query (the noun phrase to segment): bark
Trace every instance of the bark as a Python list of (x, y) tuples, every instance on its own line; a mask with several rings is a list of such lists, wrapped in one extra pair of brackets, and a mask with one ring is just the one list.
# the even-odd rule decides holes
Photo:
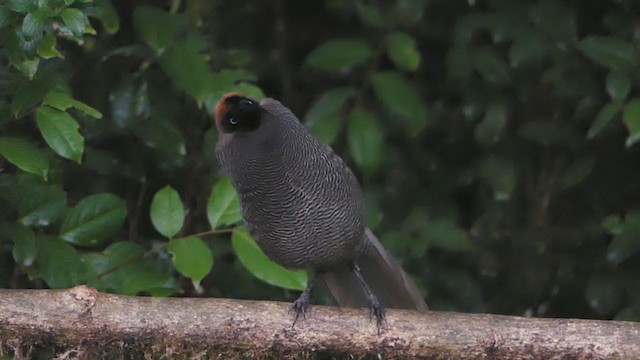
[(640, 359), (640, 323), (628, 322), (567, 319), (545, 319), (495, 315), (436, 312), (422, 313), (404, 310), (388, 310), (382, 333), (378, 336), (374, 323), (369, 320), (368, 310), (318, 306), (312, 306), (305, 319), (300, 319), (295, 328), (291, 327), (293, 316), (287, 303), (206, 298), (166, 298), (134, 297), (105, 294), (84, 286), (63, 290), (0, 290), (0, 353), (11, 353), (17, 358), (26, 358), (33, 349), (46, 349), (59, 358), (222, 358), (307, 358), (350, 355), (355, 358), (494, 359)]

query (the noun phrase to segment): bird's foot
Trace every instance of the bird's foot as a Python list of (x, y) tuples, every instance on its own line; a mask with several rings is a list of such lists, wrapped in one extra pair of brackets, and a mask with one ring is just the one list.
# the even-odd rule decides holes
[(301, 313), (306, 320), (306, 312), (311, 302), (310, 295), (308, 291), (304, 291), (299, 297), (298, 299), (294, 301), (291, 307), (290, 311), (292, 310), (296, 312), (292, 327), (294, 327)]
[(386, 321), (385, 316), (385, 311), (378, 299), (375, 295), (371, 294), (369, 298), (370, 321), (375, 315), (378, 335), (380, 335), (382, 323)]

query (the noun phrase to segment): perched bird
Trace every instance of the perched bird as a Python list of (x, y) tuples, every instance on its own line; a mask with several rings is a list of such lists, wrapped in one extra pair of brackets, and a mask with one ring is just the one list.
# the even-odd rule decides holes
[(260, 247), (269, 258), (286, 268), (312, 270), (314, 275), (305, 290), (291, 307), (296, 313), (294, 325), (300, 314), (304, 315), (310, 303), (310, 291), (316, 278), (322, 279), (339, 306), (369, 307), (371, 316), (375, 316), (379, 333), (384, 317), (384, 307), (427, 310), (425, 301), (409, 277), (365, 224), (365, 206), (361, 189), (355, 176), (343, 160), (328, 146), (315, 139), (292, 112), (275, 99), (265, 99), (259, 102), (237, 93), (229, 93), (221, 98), (215, 109), (216, 125), (219, 136), (216, 152), (217, 158), (230, 177), (239, 197), (244, 222)]

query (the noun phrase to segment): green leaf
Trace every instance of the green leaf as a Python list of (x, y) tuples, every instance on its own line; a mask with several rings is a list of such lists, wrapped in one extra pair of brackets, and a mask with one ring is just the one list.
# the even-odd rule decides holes
[(13, 114), (17, 117), (23, 113), (27, 109), (41, 101), (44, 97), (56, 84), (56, 79), (52, 76), (43, 76), (35, 79), (35, 80), (26, 82), (17, 90), (13, 99), (12, 108)]
[(379, 193), (378, 194), (370, 192), (365, 193), (366, 213), (366, 223), (368, 228), (374, 231), (381, 223), (384, 217), (384, 214), (381, 205), (381, 197)]
[(174, 44), (163, 53), (160, 60), (162, 67), (178, 90), (183, 91), (197, 100), (202, 101), (207, 93), (208, 87), (212, 80), (212, 74), (204, 59), (199, 53), (198, 49), (193, 43), (185, 42), (180, 42)]
[(18, 70), (30, 80), (32, 80), (36, 74), (39, 67), (40, 62), (40, 58), (35, 58), (30, 60), (28, 59), (13, 64)]
[(539, 33), (536, 31), (531, 30), (527, 31), (520, 31), (517, 35), (509, 50), (509, 57), (510, 65), (515, 68), (523, 66), (537, 64), (541, 62), (551, 51), (549, 41)]
[(618, 214), (612, 214), (604, 218), (601, 223), (602, 228), (609, 234), (613, 235), (617, 235), (621, 234), (624, 228), (624, 222)]
[(177, 19), (176, 15), (170, 14), (160, 8), (154, 7), (139, 6), (134, 10), (133, 17), (133, 22), (136, 33), (141, 40), (153, 48), (157, 54), (161, 54), (164, 50), (172, 44), (177, 31)]
[(126, 129), (131, 127), (142, 118), (148, 116), (150, 105), (147, 83), (145, 82), (139, 83), (135, 82), (129, 77), (128, 77), (114, 87), (109, 97), (111, 108), (111, 119), (120, 129)]
[(68, 94), (60, 92), (53, 91), (48, 94), (44, 98), (43, 102), (48, 105), (59, 110), (66, 111), (68, 108), (73, 107), (87, 114), (88, 115), (98, 119), (102, 117), (102, 114), (97, 110), (81, 102), (70, 97)]
[(366, 172), (373, 172), (379, 168), (382, 159), (384, 143), (384, 135), (381, 128), (373, 114), (362, 107), (355, 107), (349, 115), (348, 120), (348, 140), (351, 153), (357, 165)]
[(628, 103), (624, 108), (623, 115), (623, 121), (627, 127), (629, 134), (625, 144), (628, 148), (640, 140), (640, 98), (635, 98)]
[(93, 12), (87, 15), (98, 17), (97, 18), (101, 20), (106, 31), (110, 34), (115, 34), (118, 30), (120, 26), (119, 18), (117, 12), (109, 0), (95, 0), (94, 3), (95, 7), (93, 8)]
[(236, 84), (231, 87), (231, 92), (238, 92), (243, 94), (248, 97), (258, 100), (262, 99), (266, 97), (263, 91), (257, 86), (253, 84), (245, 82), (241, 82)]
[(19, 138), (12, 138), (4, 137), (0, 139), (0, 154), (17, 167), (26, 172), (32, 173), (41, 176), (46, 180), (49, 170), (49, 163), (46, 157), (41, 150), (26, 140)]
[(79, 38), (86, 32), (90, 33), (90, 26), (89, 21), (87, 17), (81, 10), (74, 8), (67, 8), (58, 13), (67, 27), (71, 32), (75, 36)]
[(305, 290), (307, 283), (307, 272), (300, 270), (288, 270), (269, 259), (261, 250), (257, 244), (251, 237), (246, 229), (235, 229), (232, 236), (232, 245), (235, 252), (243, 266), (256, 277), (272, 285), (286, 289), (297, 290)]
[(40, 56), (45, 59), (48, 59), (56, 57), (63, 58), (63, 56), (56, 47), (56, 43), (57, 41), (55, 37), (52, 32), (47, 32), (42, 40), (39, 45), (37, 51)]
[[(155, 296), (166, 296), (179, 291), (173, 277), (165, 271), (159, 272), (156, 262), (153, 258), (145, 258), (145, 249), (139, 244), (131, 242), (117, 242), (112, 244), (101, 253), (87, 253), (83, 258), (90, 273), (89, 285), (102, 287), (126, 295), (134, 295), (145, 291)], [(94, 279), (101, 273), (100, 279)]]
[(13, 223), (0, 223), (0, 229), (2, 234), (14, 242), (13, 250), (12, 251), (14, 259), (17, 263), (27, 267), (31, 266), (36, 258), (37, 250), (35, 244), (35, 235), (33, 231), (20, 223), (15, 222)]
[(367, 42), (362, 39), (353, 38), (355, 39), (335, 39), (325, 42), (309, 53), (305, 61), (305, 65), (318, 69), (328, 71), (339, 71), (346, 70), (366, 62), (371, 56), (373, 51)]
[(597, 313), (601, 315), (610, 314), (618, 308), (619, 310), (623, 295), (622, 290), (613, 276), (613, 275), (607, 276), (595, 273), (589, 281), (585, 293), (585, 297), (591, 308)]
[(141, 120), (135, 124), (133, 129), (137, 137), (141, 139), (145, 145), (151, 148), (172, 152), (182, 155), (186, 155), (185, 142), (184, 137), (176, 124), (169, 118), (163, 114), (157, 114), (148, 119)]
[(316, 102), (306, 114), (304, 120), (305, 124), (313, 135), (321, 141), (327, 144), (331, 144), (338, 135), (343, 117), (340, 113), (346, 101), (355, 95), (355, 89), (351, 87), (336, 87), (325, 92)]
[(11, 112), (11, 107), (9, 103), (5, 101), (1, 100), (0, 101), (0, 124), (6, 123), (10, 121), (11, 121), (12, 117)]
[(507, 84), (510, 80), (510, 75), (509, 68), (502, 58), (497, 55), (491, 48), (482, 48), (474, 51), (474, 67), (483, 79), (488, 82), (494, 84)]
[[(28, 193), (28, 196), (22, 196), (17, 203), (18, 213), (18, 221), (24, 225), (31, 227), (41, 227), (48, 226), (57, 221), (61, 218), (64, 212), (66, 204), (66, 193), (60, 189), (54, 186), (41, 185), (25, 189), (27, 187), (20, 187), (25, 190), (22, 194)], [(21, 188), (17, 188), (16, 191)]]
[[(572, 7), (563, 2), (551, 0), (538, 1), (530, 7), (529, 18), (545, 35), (554, 40), (565, 42), (572, 42), (576, 40), (577, 35), (576, 17)], [(527, 22), (524, 18), (520, 20)]]
[(144, 292), (156, 297), (165, 297), (173, 294), (182, 292), (174, 277), (170, 275), (142, 268), (127, 274), (123, 286), (124, 286), (123, 290), (132, 295), (137, 293)]
[(625, 215), (624, 222), (621, 229), (612, 226), (613, 231), (617, 230), (619, 233), (615, 234), (613, 240), (607, 248), (606, 257), (609, 262), (613, 264), (619, 264), (628, 259), (632, 256), (640, 251), (640, 211), (636, 210), (632, 210)]
[(107, 256), (99, 253), (88, 252), (81, 255), (81, 259), (86, 269), (86, 281), (85, 285), (96, 289), (102, 292), (115, 291), (120, 292), (113, 287), (107, 284), (106, 277), (113, 274), (113, 272), (103, 276), (99, 276), (112, 268), (111, 264)]
[(47, 8), (41, 8), (37, 10), (29, 13), (24, 17), (22, 27), (22, 34), (27, 37), (35, 37), (40, 35), (48, 21), (50, 12)]
[(150, 209), (150, 215), (152, 223), (156, 230), (166, 237), (171, 238), (177, 234), (183, 228), (185, 214), (183, 205), (178, 193), (174, 189), (169, 186), (166, 186), (154, 195)]
[(214, 230), (221, 226), (230, 225), (240, 222), (242, 218), (241, 216), (238, 196), (228, 177), (222, 177), (212, 188), (210, 196), (207, 205), (207, 217), (212, 230)]
[(522, 22), (522, 18), (526, 17), (526, 7), (512, 6), (505, 6), (503, 7), (497, 7), (495, 12), (480, 12), (485, 23), (483, 24), (489, 34), (490, 33), (491, 39), (494, 44), (499, 44), (511, 41), (515, 41), (516, 36), (525, 30), (534, 30), (530, 32), (540, 33)]
[(415, 135), (425, 128), (429, 119), (427, 118), (428, 112), (423, 100), (418, 93), (401, 73), (390, 71), (374, 74), (372, 80), (373, 88), (378, 99), (388, 108), (408, 121), (405, 123), (405, 127), (410, 135)]
[(343, 123), (344, 117), (341, 113), (337, 112), (331, 113), (324, 114), (320, 117), (316, 118), (309, 130), (313, 136), (322, 142), (326, 144), (332, 144), (339, 134)]
[(34, 0), (10, 0), (6, 2), (6, 6), (10, 9), (16, 12), (22, 13), (26, 13), (34, 11), (37, 9), (37, 2)]
[(82, 259), (87, 269), (87, 285), (94, 287), (99, 290), (104, 291), (113, 291), (117, 293), (128, 295), (134, 295), (146, 290), (160, 286), (166, 281), (166, 276), (147, 269), (143, 260), (144, 250), (141, 245), (131, 242), (117, 242), (112, 244), (101, 253), (87, 253), (83, 254)]
[(13, 12), (9, 10), (10, 9), (4, 7), (0, 7), (0, 29), (10, 24), (11, 24), (13, 16)]
[(477, 12), (472, 12), (461, 17), (456, 21), (453, 36), (453, 43), (460, 48), (467, 48), (468, 44), (474, 37), (477, 31), (487, 27), (490, 22), (488, 15)]
[(587, 133), (587, 138), (592, 139), (602, 131), (605, 127), (613, 119), (622, 111), (623, 105), (620, 101), (613, 101), (602, 107), (602, 109), (598, 113)]
[(356, 7), (355, 7), (358, 17), (365, 23), (369, 25), (377, 28), (381, 27), (384, 23), (384, 18), (381, 10), (379, 4), (370, 4), (364, 1), (356, 1), (355, 3)]
[(632, 44), (613, 36), (601, 36), (589, 35), (579, 43), (578, 48), (586, 57), (612, 70), (619, 70), (625, 72), (637, 67), (637, 60), (634, 49)]
[(59, 155), (63, 157), (80, 163), (84, 149), (84, 139), (78, 130), (79, 126), (77, 122), (67, 113), (48, 106), (40, 106), (36, 113), (36, 119), (38, 127), (48, 145)]
[(511, 161), (494, 156), (490, 156), (481, 161), (479, 171), (479, 175), (490, 186), (494, 193), (494, 199), (497, 201), (508, 201), (516, 186), (517, 182), (516, 172), (513, 164)]
[(437, 219), (429, 220), (423, 229), (421, 239), (432, 246), (451, 251), (469, 251), (474, 250), (474, 246), (466, 232), (458, 226), (449, 218), (443, 218), (441, 219)]
[(113, 235), (116, 231), (120, 229), (126, 217), (127, 211), (125, 203), (115, 195), (107, 193), (94, 194), (84, 198), (66, 215), (60, 230), (60, 238), (75, 244), (85, 246), (94, 246), (99, 244)]
[(45, 236), (36, 238), (36, 244), (38, 255), (35, 263), (40, 274), (50, 288), (68, 288), (82, 283), (85, 277), (86, 269), (80, 257), (74, 248), (69, 244), (57, 238), (49, 236)]
[(474, 58), (473, 53), (468, 47), (464, 46), (456, 46), (451, 49), (448, 53), (445, 60), (446, 60), (447, 69), (450, 75), (455, 78), (465, 78), (471, 75), (474, 66), (473, 61)]
[(145, 252), (144, 247), (138, 243), (127, 241), (118, 241), (120, 242), (115, 242), (109, 245), (102, 253), (110, 259), (116, 265), (123, 265), (124, 262), (131, 263), (131, 261), (137, 258), (142, 258)]
[(631, 78), (626, 74), (622, 72), (618, 71), (611, 71), (607, 77), (606, 82), (606, 88), (607, 92), (613, 100), (623, 100), (628, 94), (631, 87)]
[(623, 309), (618, 312), (612, 320), (619, 321), (629, 321), (640, 322), (640, 308), (638, 307), (631, 306)]
[(584, 181), (593, 170), (594, 164), (593, 158), (587, 157), (575, 162), (565, 169), (560, 176), (559, 185), (561, 189), (566, 189), (578, 185)]
[(427, 2), (423, 0), (402, 0), (393, 2), (394, 6), (392, 13), (395, 21), (396, 21), (401, 25), (407, 26), (415, 24), (423, 18), (423, 14), (426, 6), (425, 5)]
[(497, 101), (488, 106), (485, 112), (485, 115), (483, 119), (475, 128), (475, 137), (477, 142), (485, 146), (489, 146), (496, 143), (500, 140), (503, 130), (507, 122), (507, 110), (506, 106), (503, 102)]
[(176, 270), (193, 281), (195, 287), (199, 286), (199, 282), (211, 271), (214, 262), (212, 253), (209, 247), (198, 237), (191, 236), (183, 238), (170, 240), (168, 250), (173, 255), (172, 262)]
[(421, 55), (417, 48), (416, 40), (409, 34), (402, 32), (394, 32), (386, 36), (387, 46), (387, 54), (389, 57), (398, 68), (403, 70), (414, 71), (419, 67), (421, 59)]

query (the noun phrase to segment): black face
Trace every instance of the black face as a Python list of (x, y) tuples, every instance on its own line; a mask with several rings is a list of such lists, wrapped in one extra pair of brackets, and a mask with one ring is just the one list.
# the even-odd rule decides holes
[(254, 131), (260, 126), (261, 110), (259, 103), (254, 100), (238, 95), (234, 95), (224, 99), (224, 104), (227, 110), (221, 121), (221, 125), (224, 132), (229, 133), (238, 131), (247, 132)]

